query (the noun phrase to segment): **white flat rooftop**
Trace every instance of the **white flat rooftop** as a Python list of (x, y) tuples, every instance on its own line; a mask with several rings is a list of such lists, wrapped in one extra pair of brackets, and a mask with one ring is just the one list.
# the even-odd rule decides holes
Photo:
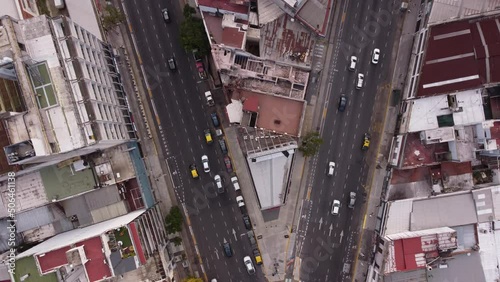
[(249, 153), (247, 157), (247, 161), (251, 172), (261, 209), (263, 210), (281, 206), (282, 202), (282, 196), (287, 183), (288, 176), (290, 172), (294, 150), (298, 147), (295, 145), (289, 145), (281, 148), (255, 153)]
[(455, 94), (458, 106), (461, 110), (453, 112), (453, 111), (449, 109), (448, 100), (448, 95), (433, 96), (417, 99), (411, 101), (412, 105), (409, 109), (411, 109), (411, 113), (409, 117), (409, 132), (418, 132), (426, 130), (430, 130), (439, 128), (438, 117), (441, 116), (452, 115), (454, 125), (470, 125), (483, 122), (485, 119), (481, 94), (481, 90), (479, 89), (459, 92)]

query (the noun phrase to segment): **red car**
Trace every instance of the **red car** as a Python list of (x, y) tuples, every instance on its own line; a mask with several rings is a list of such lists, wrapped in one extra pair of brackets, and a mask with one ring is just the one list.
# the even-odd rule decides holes
[(229, 157), (229, 156), (226, 155), (224, 158), (224, 162), (226, 167), (227, 172), (230, 173), (233, 171), (231, 161)]

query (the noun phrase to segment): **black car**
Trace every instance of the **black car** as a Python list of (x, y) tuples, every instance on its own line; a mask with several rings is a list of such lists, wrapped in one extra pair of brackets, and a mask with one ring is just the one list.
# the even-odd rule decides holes
[(243, 219), (245, 227), (247, 230), (251, 230), (252, 228), (252, 224), (249, 216), (245, 214), (244, 216), (243, 214)]
[(215, 112), (211, 114), (211, 117), (214, 127), (218, 127), (220, 125), (218, 117), (216, 113)]
[(230, 243), (226, 242), (224, 243), (223, 244), (223, 249), (225, 256), (230, 257), (234, 256), (233, 255), (232, 249), (230, 245)]
[(169, 13), (167, 8), (166, 8), (162, 10), (162, 15), (165, 22), (168, 23), (171, 21)]
[(345, 95), (341, 95), (339, 101), (338, 109), (341, 113), (342, 112), (345, 110), (347, 103), (347, 97)]
[(226, 144), (224, 140), (223, 139), (219, 139), (219, 141), (218, 139), (219, 145), (223, 154), (227, 154), (228, 153)]

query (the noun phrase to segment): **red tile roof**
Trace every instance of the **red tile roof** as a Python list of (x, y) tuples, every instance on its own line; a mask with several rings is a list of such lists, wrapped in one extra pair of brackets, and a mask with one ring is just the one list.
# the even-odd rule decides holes
[(496, 22), (500, 16), (487, 18), (471, 19), (447, 23), (431, 27), (427, 44), (427, 48), (421, 72), (417, 97), (428, 96), (475, 88), (487, 83), (500, 83), (500, 31), (497, 27)]
[(225, 27), (222, 32), (222, 43), (227, 46), (243, 49), (244, 48), (243, 43), (244, 45), (245, 32), (240, 31), (239, 28)]
[[(111, 277), (111, 272), (108, 265), (104, 263), (105, 257), (102, 251), (103, 246), (100, 237), (95, 237), (80, 242), (74, 245), (84, 247), (85, 254), (88, 260), (84, 266), (90, 281), (92, 282), (101, 280), (105, 277)], [(54, 250), (44, 254), (43, 256), (35, 256), (39, 263), (42, 274), (47, 273), (54, 269), (62, 266), (68, 264), (66, 253), (71, 247), (67, 246), (60, 249)]]
[(453, 176), (467, 174), (472, 172), (471, 162), (464, 162), (460, 163), (454, 162), (442, 162), (441, 165), (441, 173), (446, 176)]
[(133, 240), (135, 249), (135, 253), (138, 254), (139, 259), (142, 265), (146, 263), (146, 260), (139, 237), (136, 225), (133, 221), (129, 224), (129, 228), (131, 232), (132, 237), (131, 239)]
[(199, 6), (203, 6), (210, 7), (222, 10), (230, 11), (236, 13), (244, 14), (248, 14), (250, 8), (246, 5), (242, 5), (230, 3), (230, 1), (228, 0), (198, 0), (198, 2)]

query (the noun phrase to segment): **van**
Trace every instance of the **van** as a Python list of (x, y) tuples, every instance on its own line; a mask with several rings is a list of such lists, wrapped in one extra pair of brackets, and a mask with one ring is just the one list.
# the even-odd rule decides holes
[(358, 73), (356, 84), (356, 89), (361, 89), (363, 87), (364, 79), (364, 74), (360, 73)]
[(354, 71), (357, 63), (357, 57), (355, 56), (351, 56), (350, 59), (349, 69), (350, 71)]
[(172, 71), (176, 70), (176, 64), (175, 59), (174, 57), (170, 57), (172, 58), (168, 59), (168, 65), (170, 70)]

